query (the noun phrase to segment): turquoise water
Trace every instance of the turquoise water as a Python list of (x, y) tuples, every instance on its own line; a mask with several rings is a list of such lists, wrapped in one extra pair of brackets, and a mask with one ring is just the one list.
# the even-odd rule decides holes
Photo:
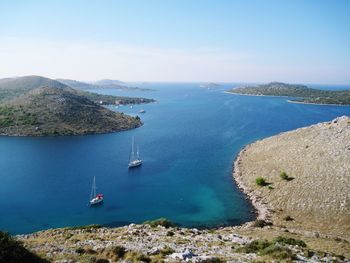
[[(289, 103), (283, 98), (239, 96), (224, 93), (223, 90), (231, 85), (224, 86), (214, 90), (201, 89), (197, 83), (153, 83), (142, 86), (157, 89), (153, 92), (124, 92), (113, 90), (98, 91), (110, 94), (151, 97), (157, 99), (158, 103), (128, 107), (122, 107), (122, 111), (136, 115), (140, 109), (146, 109), (146, 113), (141, 115), (144, 125), (137, 129), (119, 133), (89, 136), (32, 138), (0, 137), (0, 229), (14, 233), (26, 233), (56, 227), (92, 224), (102, 224), (110, 226), (117, 226), (161, 217), (165, 217), (184, 226), (209, 227), (240, 224), (254, 217), (251, 206), (234, 184), (231, 177), (232, 163), (235, 156), (243, 146), (258, 139), (282, 132), (322, 121), (327, 121), (342, 115), (350, 115), (350, 107), (306, 105)], [(132, 135), (139, 144), (144, 163), (142, 167), (132, 170), (127, 169), (128, 159)], [(105, 195), (105, 201), (102, 206), (94, 208), (87, 207), (93, 176), (96, 176), (98, 190)]]

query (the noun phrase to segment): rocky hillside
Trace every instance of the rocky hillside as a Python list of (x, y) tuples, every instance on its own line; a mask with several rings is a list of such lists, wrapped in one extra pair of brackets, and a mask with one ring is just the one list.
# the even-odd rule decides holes
[[(47, 230), (27, 235), (20, 235), (16, 238), (24, 243), (26, 248), (46, 259), (55, 262), (170, 262), (201, 262), (205, 263), (212, 262), (305, 262), (344, 262), (347, 257), (343, 255), (345, 251), (343, 241), (327, 243), (326, 251), (333, 250), (333, 252), (324, 252), (319, 244), (324, 239), (312, 237), (303, 237), (304, 241), (300, 239), (301, 235), (296, 233), (283, 232), (272, 227), (259, 228), (255, 227), (229, 227), (217, 229), (190, 229), (175, 227), (168, 224), (164, 220), (160, 220), (141, 225), (132, 224), (128, 226), (116, 228), (105, 228), (96, 226)], [(253, 234), (255, 230), (263, 234), (263, 238)]]
[(227, 91), (236, 94), (248, 95), (267, 96), (280, 96), (293, 97), (292, 102), (298, 102), (318, 104), (350, 105), (350, 90), (336, 91), (313, 89), (306, 86), (305, 85), (289, 84), (278, 82), (271, 82), (271, 83), (253, 86), (240, 87)]
[(140, 118), (128, 116), (122, 113), (111, 111), (100, 105), (116, 104), (114, 103), (123, 104), (148, 103), (153, 101), (153, 99), (121, 97), (106, 95), (102, 95), (73, 89), (57, 81), (42, 77), (34, 76), (6, 79), (0, 79), (0, 135), (23, 136), (68, 135), (93, 134), (120, 131), (138, 127), (142, 124)]
[(235, 163), (234, 176), (239, 185), (252, 199), (259, 211), (262, 219), (270, 220), (274, 225), (314, 232), (315, 235), (322, 234), (337, 238), (345, 238), (349, 239), (350, 235), (350, 118), (344, 116), (329, 122), (322, 123), (288, 132), (253, 143), (241, 151)]

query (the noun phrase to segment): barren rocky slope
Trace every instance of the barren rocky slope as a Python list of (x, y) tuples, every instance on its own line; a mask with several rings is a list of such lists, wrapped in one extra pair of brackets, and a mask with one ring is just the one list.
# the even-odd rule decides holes
[(233, 262), (345, 262), (348, 257), (349, 244), (344, 240), (337, 241), (309, 236), (304, 236), (298, 233), (281, 231), (281, 229), (271, 226), (260, 228), (248, 225), (240, 227), (228, 227), (216, 229), (206, 229), (202, 230), (163, 226), (151, 224), (136, 225), (132, 224), (128, 226), (116, 228), (105, 228), (93, 227), (56, 229), (43, 231), (27, 235), (20, 235), (16, 238), (23, 242), (26, 248), (46, 259), (55, 262), (168, 262), (204, 262), (208, 263)]
[[(322, 123), (288, 132), (253, 143), (241, 151), (235, 163), (235, 172), (234, 176), (241, 187), (250, 196), (260, 212), (261, 219), (271, 219), (274, 225), (284, 225), (290, 228), (294, 228), (315, 231), (328, 235), (350, 238), (350, 118), (344, 116), (330, 122)], [(265, 178), (265, 185), (259, 186), (256, 182), (257, 177)]]

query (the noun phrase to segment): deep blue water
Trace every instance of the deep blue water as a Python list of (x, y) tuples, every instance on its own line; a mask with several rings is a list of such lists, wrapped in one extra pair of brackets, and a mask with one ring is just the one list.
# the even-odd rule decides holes
[[(222, 91), (231, 85), (212, 90), (202, 89), (197, 83), (149, 83), (141, 86), (158, 89), (153, 92), (124, 92), (113, 90), (100, 90), (99, 92), (112, 94), (149, 97), (157, 99), (158, 103), (121, 108), (125, 113), (136, 114), (142, 108), (148, 111), (141, 116), (145, 124), (138, 129), (118, 133), (88, 136), (30, 138), (0, 137), (0, 229), (16, 233), (26, 233), (49, 228), (97, 223), (114, 226), (164, 217), (186, 226), (213, 226), (242, 223), (253, 218), (251, 205), (247, 202), (234, 184), (231, 176), (232, 162), (241, 147), (258, 139), (289, 130), (323, 121), (328, 121), (338, 116), (350, 114), (350, 107), (307, 105), (287, 103), (285, 98), (242, 96), (227, 94)], [(142, 167), (129, 171), (127, 167), (132, 135), (139, 144), (144, 163)], [(98, 190), (105, 195), (105, 203), (100, 207), (90, 209), (87, 205), (89, 199), (92, 180), (95, 174)]]

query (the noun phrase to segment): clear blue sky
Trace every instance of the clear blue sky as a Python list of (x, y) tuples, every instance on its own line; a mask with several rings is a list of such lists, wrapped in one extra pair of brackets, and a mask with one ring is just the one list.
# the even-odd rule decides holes
[(94, 0), (74, 1), (19, 1), (1, 0), (0, 5), (0, 76), (38, 74), (53, 77), (62, 77), (79, 79), (116, 78), (126, 80), (207, 81), (238, 81), (261, 82), (273, 80), (303, 83), (327, 83), (350, 84), (350, 1), (295, 0), (291, 1), (239, 1), (227, 0), (207, 1), (203, 0), (115, 1)]

